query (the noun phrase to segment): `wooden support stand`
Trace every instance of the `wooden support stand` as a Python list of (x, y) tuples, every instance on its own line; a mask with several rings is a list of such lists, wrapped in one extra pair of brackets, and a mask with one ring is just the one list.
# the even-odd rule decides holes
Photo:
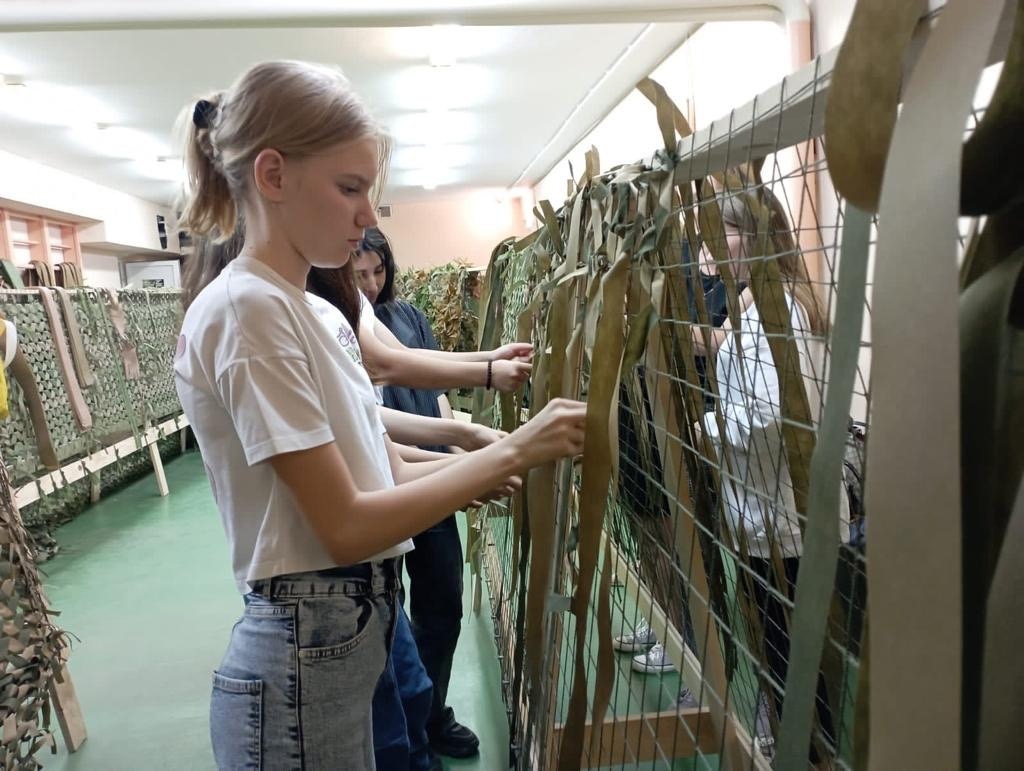
[(162, 497), (166, 497), (169, 492), (158, 444), (154, 441), (148, 445), (149, 454), (153, 467), (159, 493)]
[(50, 685), (51, 698), (65, 744), (70, 754), (76, 752), (87, 739), (87, 733), (80, 705), (75, 688), (65, 664), (57, 672), (55, 680)]
[(147, 447), (153, 463), (159, 494), (164, 497), (169, 493), (157, 443), (161, 437), (178, 431), (183, 432), (189, 425), (187, 418), (182, 414), (144, 432), (137, 438), (131, 437), (96, 452), (86, 457), (75, 460), (17, 489), (14, 494), (16, 504), (20, 508), (35, 501), (91, 474), (96, 475), (91, 492), (93, 502), (98, 501), (98, 474), (100, 470), (124, 457)]
[[(708, 707), (664, 711), (632, 716), (609, 716), (598, 728), (600, 735), (600, 748), (597, 762), (602, 766), (617, 766), (693, 757), (699, 752), (706, 754), (717, 753), (718, 747)], [(585, 723), (584, 746), (589, 746), (594, 728), (593, 722), (589, 720)], [(558, 723), (554, 728), (553, 745), (559, 746), (564, 725)]]

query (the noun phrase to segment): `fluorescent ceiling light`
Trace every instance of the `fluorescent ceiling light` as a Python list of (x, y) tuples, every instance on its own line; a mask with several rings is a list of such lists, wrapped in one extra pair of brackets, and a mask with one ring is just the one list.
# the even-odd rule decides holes
[(136, 129), (102, 124), (79, 128), (73, 131), (73, 137), (79, 145), (98, 154), (114, 158), (134, 159), (139, 160), (170, 155), (169, 149), (165, 144), (149, 134)]
[(496, 78), (492, 70), (480, 65), (462, 64), (456, 67), (439, 68), (422, 65), (407, 67), (399, 71), (392, 80), (392, 101), (401, 110), (428, 110), (434, 108), (457, 110), (475, 108), (492, 102), (497, 89)]
[(16, 76), (8, 75), (4, 77), (5, 84), (0, 90), (0, 113), (18, 121), (55, 126), (78, 127), (93, 125), (99, 122), (113, 122), (117, 116), (108, 108), (82, 90), (44, 82), (25, 81)]
[(448, 168), (469, 166), (474, 162), (475, 152), (473, 147), (466, 145), (435, 144), (435, 145), (401, 146), (396, 149), (392, 162), (392, 168), (398, 170), (408, 170), (433, 167)]
[(151, 160), (140, 160), (136, 162), (136, 167), (145, 177), (173, 182), (184, 182), (185, 174), (183, 160), (179, 157), (171, 157), (161, 156)]
[(461, 111), (441, 111), (434, 110), (401, 114), (391, 122), (391, 132), (397, 146), (440, 145), (444, 144), (455, 145), (471, 143), (477, 140), (481, 134), (481, 119), (477, 114)]
[(454, 66), (456, 62), (456, 53), (458, 46), (459, 33), (461, 29), (458, 25), (446, 24), (448, 25), (434, 25), (431, 29), (431, 46), (429, 60), (431, 66), (437, 68)]
[(400, 172), (392, 175), (391, 181), (396, 185), (414, 187), (423, 187), (427, 189), (433, 189), (441, 186), (453, 184), (459, 181), (460, 176), (457, 170), (442, 168), (425, 168)]

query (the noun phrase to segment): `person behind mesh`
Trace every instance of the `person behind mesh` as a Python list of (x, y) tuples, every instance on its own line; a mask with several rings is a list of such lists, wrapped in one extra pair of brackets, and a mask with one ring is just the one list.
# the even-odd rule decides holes
[[(698, 426), (715, 444), (720, 462), (722, 507), (736, 548), (747, 559), (738, 559), (739, 588), (757, 611), (764, 665), (762, 711), (768, 706), (781, 717), (790, 645), (788, 617), (795, 591), (803, 545), (783, 432), (782, 401), (785, 396), (757, 303), (748, 288), (740, 296), (741, 311), (737, 330), (727, 320), (713, 340), (718, 408), (723, 418), (724, 433), (712, 415), (706, 414)], [(724, 228), (724, 246), (737, 281), (750, 283), (752, 266), (757, 260), (773, 259), (783, 282), (783, 296), (802, 375), (801, 380), (786, 387), (804, 389), (813, 422), (819, 418), (823, 387), (821, 379), (827, 322), (781, 204), (769, 189), (747, 189), (717, 195)], [(834, 742), (834, 725), (823, 678), (819, 675), (816, 709), (819, 729), (826, 744)], [(768, 206), (768, 238), (759, 239), (755, 207)], [(835, 513), (842, 523), (849, 522), (847, 496), (840, 495), (840, 510)], [(810, 752), (811, 763), (825, 763), (813, 745)], [(768, 245), (769, 254), (763, 254), (758, 242)], [(773, 556), (777, 557), (781, 572), (773, 566)]]
[[(672, 538), (672, 525), (668, 519), (668, 509), (658, 482), (662, 477), (662, 466), (654, 427), (652, 409), (642, 366), (638, 366), (633, 390), (625, 378), (621, 386), (618, 412), (620, 465), (619, 495), (622, 503), (645, 521), (635, 523), (639, 528), (653, 518), (655, 530), (651, 536), (643, 533), (637, 536), (641, 574), (650, 573), (646, 580), (661, 595), (658, 599), (682, 630), (684, 642), (692, 650), (698, 650), (689, 609), (685, 602), (686, 587), (678, 578), (679, 566), (674, 562), (667, 565), (662, 557), (661, 539)], [(699, 324), (697, 293), (702, 293), (710, 327), (719, 329), (728, 317), (725, 284), (705, 243), (700, 244), (698, 263), (694, 266), (689, 241), (682, 244), (682, 268), (687, 290), (687, 307), (696, 351), (694, 370), (704, 395), (704, 411), (714, 411), (715, 399), (708, 389), (706, 369), (708, 358)], [(612, 639), (615, 650), (634, 654), (631, 664), (632, 670), (646, 674), (662, 674), (676, 670), (664, 646), (657, 638), (646, 618), (641, 618), (633, 630)], [(690, 689), (682, 686), (677, 701), (679, 707), (695, 707), (697, 703)], [(701, 543), (710, 558), (713, 543)], [(650, 457), (643, 457), (641, 447), (649, 447)], [(641, 440), (640, 431), (648, 433), (646, 442)], [(699, 281), (694, 281), (694, 267)], [(649, 540), (651, 548), (644, 548)]]

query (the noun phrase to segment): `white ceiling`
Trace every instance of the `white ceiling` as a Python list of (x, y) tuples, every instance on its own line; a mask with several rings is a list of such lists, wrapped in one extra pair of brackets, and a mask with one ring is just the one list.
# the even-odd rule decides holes
[[(646, 74), (675, 50), (696, 26), (690, 21), (645, 24), (642, 17), (668, 18), (668, 12), (604, 2), (536, 2), (372, 3), (330, 4), (335, 16), (324, 18), (324, 0), (290, 4), (265, 0), (207, 2), (136, 0), (132, 3), (52, 0), (46, 3), (5, 0), (0, 6), (0, 74), (25, 80), (26, 87), (0, 86), (0, 148), (153, 201), (170, 202), (178, 186), (172, 180), (179, 155), (171, 130), (180, 109), (211, 90), (225, 87), (252, 62), (276, 58), (302, 59), (339, 65), (397, 141), (386, 200), (393, 202), (481, 187), (508, 187), (535, 183)], [(391, 26), (394, 21), (425, 25), (430, 19), (511, 22), (514, 17), (495, 15), (502, 5), (512, 5), (523, 21), (539, 20), (544, 25), (462, 26), (446, 45), (457, 58), (453, 68), (431, 67), (428, 60), (437, 34), (430, 26)], [(556, 11), (562, 21), (605, 17), (621, 5), (628, 22), (591, 24), (547, 23)], [(339, 14), (342, 8), (377, 26), (353, 28)], [(444, 4), (464, 9), (462, 16), (443, 16)], [(719, 9), (712, 16), (735, 19), (736, 10)], [(439, 186), (430, 193), (421, 185), (429, 175)], [(673, 3), (675, 17), (690, 18), (677, 10), (695, 2)], [(703, 16), (717, 0), (703, 0)], [(108, 124), (113, 128), (97, 132), (96, 123)], [(157, 156), (173, 157), (159, 164)]]

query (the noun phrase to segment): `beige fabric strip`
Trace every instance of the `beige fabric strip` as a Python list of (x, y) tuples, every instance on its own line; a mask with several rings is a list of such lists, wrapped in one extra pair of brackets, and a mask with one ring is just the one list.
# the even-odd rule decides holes
[(96, 377), (88, 360), (82, 335), (69, 292), (62, 288), (54, 288), (63, 313), (70, 343), (71, 352), (80, 385), (85, 388), (94, 386), (96, 382)]
[(127, 335), (127, 320), (118, 298), (115, 290), (105, 289), (108, 300), (108, 312), (118, 338), (125, 374), (128, 380), (137, 380), (140, 376), (140, 367), (136, 348)]
[(962, 140), (978, 78), (985, 65), (1004, 0), (949, 0), (904, 90), (903, 108), (894, 133), (881, 190), (873, 317), (872, 430), (867, 472), (866, 509), (871, 512), (871, 555), (867, 565), (869, 584), (875, 588), (870, 604), (872, 681), (885, 686), (872, 688), (870, 710), (870, 769), (959, 770), (961, 761), (962, 565), (959, 408), (957, 237)]
[(53, 289), (40, 287), (38, 291), (49, 325), (54, 342), (54, 347), (60, 371), (76, 422), (83, 431), (92, 429), (92, 418), (79, 384), (69, 349), (65, 337), (59, 311), (53, 295)]

